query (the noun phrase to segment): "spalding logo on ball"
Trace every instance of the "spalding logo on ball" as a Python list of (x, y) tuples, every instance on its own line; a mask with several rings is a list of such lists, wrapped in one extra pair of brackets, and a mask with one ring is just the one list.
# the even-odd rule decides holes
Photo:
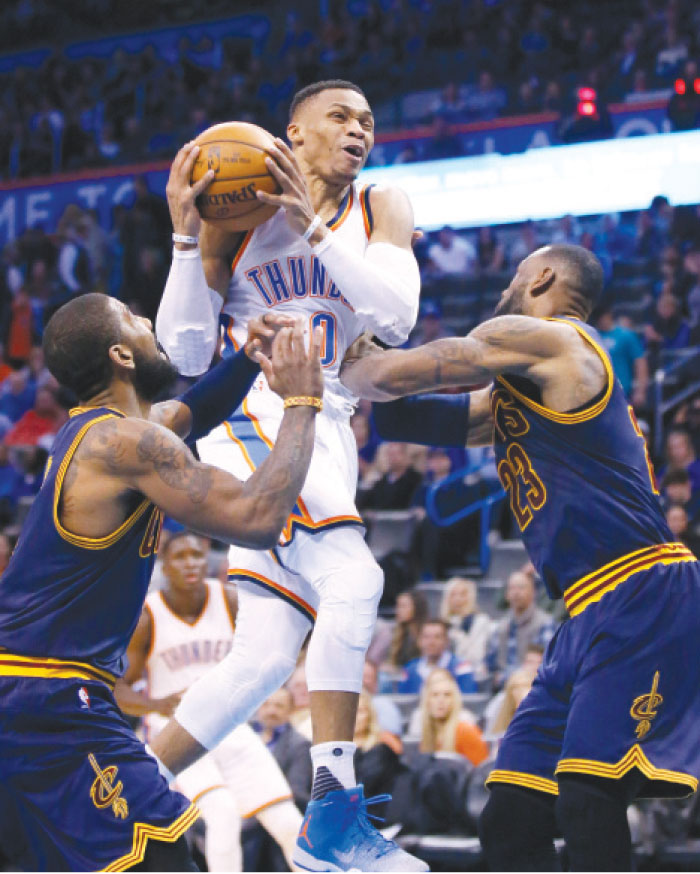
[(266, 149), (273, 146), (273, 136), (260, 127), (246, 122), (230, 122), (211, 126), (194, 140), (201, 149), (192, 170), (191, 182), (196, 182), (210, 169), (216, 173), (213, 181), (197, 200), (198, 209), (203, 219), (224, 230), (243, 231), (256, 227), (271, 217), (276, 212), (277, 207), (262, 203), (255, 195), (258, 190), (279, 194), (279, 186), (265, 165)]

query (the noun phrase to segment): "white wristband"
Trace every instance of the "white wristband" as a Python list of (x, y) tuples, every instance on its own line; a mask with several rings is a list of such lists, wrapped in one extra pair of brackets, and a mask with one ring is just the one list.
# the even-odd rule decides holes
[(195, 245), (198, 244), (198, 236), (193, 236), (174, 233), (173, 232), (172, 237), (173, 242), (178, 243)]
[(302, 236), (303, 241), (308, 241), (317, 228), (319, 227), (322, 221), (321, 217), (317, 213)]

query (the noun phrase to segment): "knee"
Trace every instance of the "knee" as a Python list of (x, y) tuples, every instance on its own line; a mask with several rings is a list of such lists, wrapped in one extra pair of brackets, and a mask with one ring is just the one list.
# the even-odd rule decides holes
[(381, 569), (374, 561), (357, 560), (348, 562), (340, 569), (328, 574), (320, 587), (321, 595), (316, 625), (322, 628), (327, 625), (332, 631), (334, 637), (350, 648), (365, 651), (370, 643), (376, 620), (378, 605), (383, 589), (384, 578)]

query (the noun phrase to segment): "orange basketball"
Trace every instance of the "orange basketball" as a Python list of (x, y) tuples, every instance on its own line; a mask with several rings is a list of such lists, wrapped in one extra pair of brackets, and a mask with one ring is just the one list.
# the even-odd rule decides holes
[(191, 181), (196, 182), (211, 168), (216, 174), (214, 180), (198, 198), (197, 205), (203, 219), (224, 230), (241, 231), (256, 227), (273, 215), (278, 208), (258, 201), (256, 191), (261, 190), (270, 193), (279, 193), (279, 186), (265, 165), (266, 148), (273, 145), (273, 137), (267, 131), (253, 124), (242, 122), (229, 122), (212, 126), (197, 137), (195, 143), (200, 146), (200, 152), (193, 167)]

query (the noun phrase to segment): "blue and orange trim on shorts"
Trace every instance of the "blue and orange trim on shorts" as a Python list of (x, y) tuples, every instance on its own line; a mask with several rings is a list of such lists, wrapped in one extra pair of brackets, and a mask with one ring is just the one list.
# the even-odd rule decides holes
[(47, 679), (76, 679), (86, 681), (98, 681), (113, 689), (117, 678), (114, 674), (76, 660), (68, 660), (45, 657), (33, 657), (15, 654), (2, 650), (0, 654), (0, 677), (7, 676)]
[(261, 587), (275, 594), (307, 618), (311, 623), (315, 623), (317, 613), (314, 608), (295, 593), (278, 583), (263, 575), (245, 568), (229, 568), (227, 575), (229, 582), (246, 581)]
[[(230, 419), (223, 424), (229, 437), (238, 447), (252, 473), (262, 464), (274, 447), (274, 442), (264, 433), (257, 417), (251, 413), (246, 399)], [(280, 542), (286, 546), (293, 538), (296, 531), (300, 529), (310, 533), (331, 528), (345, 526), (365, 526), (360, 515), (350, 514), (333, 516), (317, 520), (313, 519), (302, 498), (299, 497), (282, 531)]]
[(564, 594), (564, 603), (571, 618), (580, 615), (584, 610), (636, 574), (649, 569), (659, 564), (664, 565), (676, 563), (697, 561), (696, 557), (683, 543), (676, 542), (652, 545), (629, 553), (584, 576), (567, 588)]

